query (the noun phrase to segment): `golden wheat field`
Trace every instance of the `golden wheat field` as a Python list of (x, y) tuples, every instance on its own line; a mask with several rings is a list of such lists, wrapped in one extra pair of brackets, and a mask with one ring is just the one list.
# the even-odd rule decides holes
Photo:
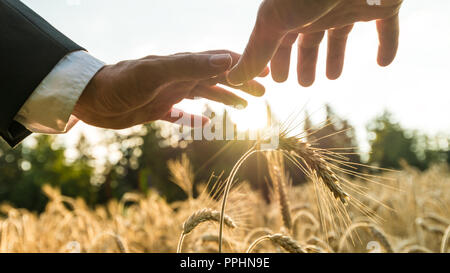
[[(187, 200), (169, 204), (155, 192), (150, 191), (147, 196), (131, 193), (125, 194), (121, 200), (110, 201), (106, 206), (99, 206), (94, 209), (88, 208), (82, 199), (74, 199), (61, 195), (58, 190), (47, 186), (42, 189), (50, 200), (44, 212), (39, 215), (3, 204), (0, 212), (7, 217), (0, 218), (0, 252), (217, 252), (222, 238), (222, 252), (287, 252), (304, 253), (327, 252), (448, 252), (450, 232), (450, 179), (448, 166), (435, 166), (422, 173), (406, 166), (402, 171), (381, 173), (377, 175), (369, 174), (341, 178), (347, 182), (347, 186), (341, 185), (341, 189), (349, 193), (351, 202), (346, 205), (329, 190), (323, 181), (317, 178), (299, 186), (292, 186), (290, 176), (285, 172), (282, 158), (274, 153), (268, 153), (270, 177), (272, 187), (271, 202), (264, 201), (260, 192), (251, 189), (245, 181), (231, 185), (223, 218), (223, 238), (219, 235), (222, 203), (227, 179), (215, 176), (207, 183), (197, 185), (195, 191), (202, 193), (193, 197), (193, 171), (186, 156), (168, 163), (173, 181), (187, 193)], [(313, 175), (318, 176), (317, 172), (311, 169)]]

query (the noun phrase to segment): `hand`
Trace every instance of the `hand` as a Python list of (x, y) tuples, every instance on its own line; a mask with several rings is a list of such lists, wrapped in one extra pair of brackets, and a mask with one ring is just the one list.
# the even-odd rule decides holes
[[(247, 102), (242, 98), (223, 88), (215, 85), (219, 83), (227, 86), (225, 72), (240, 59), (240, 55), (229, 51), (222, 50), (194, 54), (190, 53), (184, 53), (168, 56), (150, 56), (137, 60), (124, 61), (114, 65), (107, 65), (97, 73), (82, 93), (72, 113), (79, 119), (90, 125), (104, 128), (117, 129), (122, 129), (156, 120), (163, 120), (174, 122), (182, 118), (190, 120), (193, 125), (193, 118), (202, 118), (202, 126), (209, 121), (206, 117), (197, 117), (171, 107), (186, 98), (200, 97), (234, 106), (246, 106)], [(265, 91), (264, 87), (256, 81), (252, 80), (237, 88), (256, 96), (262, 96)], [(269, 74), (266, 68), (265, 75)]]
[(299, 83), (303, 86), (310, 86), (314, 81), (319, 46), (327, 29), (328, 31), (327, 77), (333, 80), (340, 76), (343, 68), (345, 49), (348, 36), (355, 22), (376, 20), (379, 37), (378, 64), (382, 66), (388, 66), (394, 59), (398, 48), (399, 28), (399, 20), (398, 15), (402, 0), (381, 0), (381, 5), (369, 5), (369, 0), (266, 0), (261, 4), (258, 14), (256, 23), (242, 58), (229, 74), (229, 83), (238, 84), (254, 77), (261, 72), (271, 59), (272, 78), (279, 83), (286, 80), (288, 76), (291, 51), (292, 44), (298, 39), (298, 61), (297, 70)]

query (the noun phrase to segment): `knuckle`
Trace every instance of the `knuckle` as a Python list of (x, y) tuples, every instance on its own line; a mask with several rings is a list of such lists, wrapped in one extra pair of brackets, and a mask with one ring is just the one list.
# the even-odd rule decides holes
[(145, 57), (141, 59), (146, 60), (150, 60), (159, 58), (159, 56), (155, 55), (147, 55), (149, 56), (145, 56)]
[(180, 53), (176, 53), (169, 56), (179, 56), (193, 54), (192, 52), (178, 52)]

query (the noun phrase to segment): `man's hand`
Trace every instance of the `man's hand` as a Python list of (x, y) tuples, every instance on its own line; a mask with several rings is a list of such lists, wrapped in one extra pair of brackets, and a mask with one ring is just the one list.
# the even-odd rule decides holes
[(378, 64), (382, 66), (387, 66), (394, 60), (398, 46), (399, 30), (399, 20), (398, 15), (402, 0), (380, 0), (381, 5), (376, 5), (378, 1), (368, 0), (264, 0), (260, 7), (256, 23), (242, 58), (229, 74), (229, 83), (238, 84), (253, 78), (261, 72), (271, 59), (272, 78), (279, 83), (286, 80), (288, 76), (291, 51), (292, 44), (298, 39), (298, 61), (297, 70), (299, 83), (303, 86), (310, 86), (314, 81), (319, 46), (327, 29), (328, 31), (328, 42), (327, 75), (329, 79), (337, 79), (341, 74), (343, 68), (345, 49), (348, 36), (355, 22), (376, 20), (379, 39)]
[[(221, 50), (194, 54), (190, 53), (185, 53), (168, 56), (150, 56), (137, 60), (124, 61), (114, 65), (106, 66), (100, 70), (87, 86), (76, 105), (73, 114), (78, 118), (88, 124), (102, 128), (121, 129), (156, 120), (163, 120), (175, 122), (181, 118), (190, 120), (192, 125), (194, 116), (171, 107), (186, 98), (200, 97), (234, 106), (247, 106), (247, 101), (227, 90), (215, 85), (219, 83), (227, 86), (225, 73), (239, 60), (240, 55), (229, 51)], [(262, 96), (265, 91), (264, 87), (253, 79), (238, 88), (254, 96)], [(207, 117), (197, 117), (202, 119), (202, 125), (208, 122)], [(266, 68), (265, 75), (269, 74)]]

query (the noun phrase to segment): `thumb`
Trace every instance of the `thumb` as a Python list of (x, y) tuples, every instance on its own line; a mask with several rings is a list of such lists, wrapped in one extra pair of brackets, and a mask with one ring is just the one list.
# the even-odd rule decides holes
[(232, 58), (230, 54), (226, 53), (220, 54), (186, 54), (174, 55), (166, 61), (165, 68), (165, 73), (169, 80), (170, 81), (180, 81), (199, 80), (208, 79), (226, 72), (232, 66)]

